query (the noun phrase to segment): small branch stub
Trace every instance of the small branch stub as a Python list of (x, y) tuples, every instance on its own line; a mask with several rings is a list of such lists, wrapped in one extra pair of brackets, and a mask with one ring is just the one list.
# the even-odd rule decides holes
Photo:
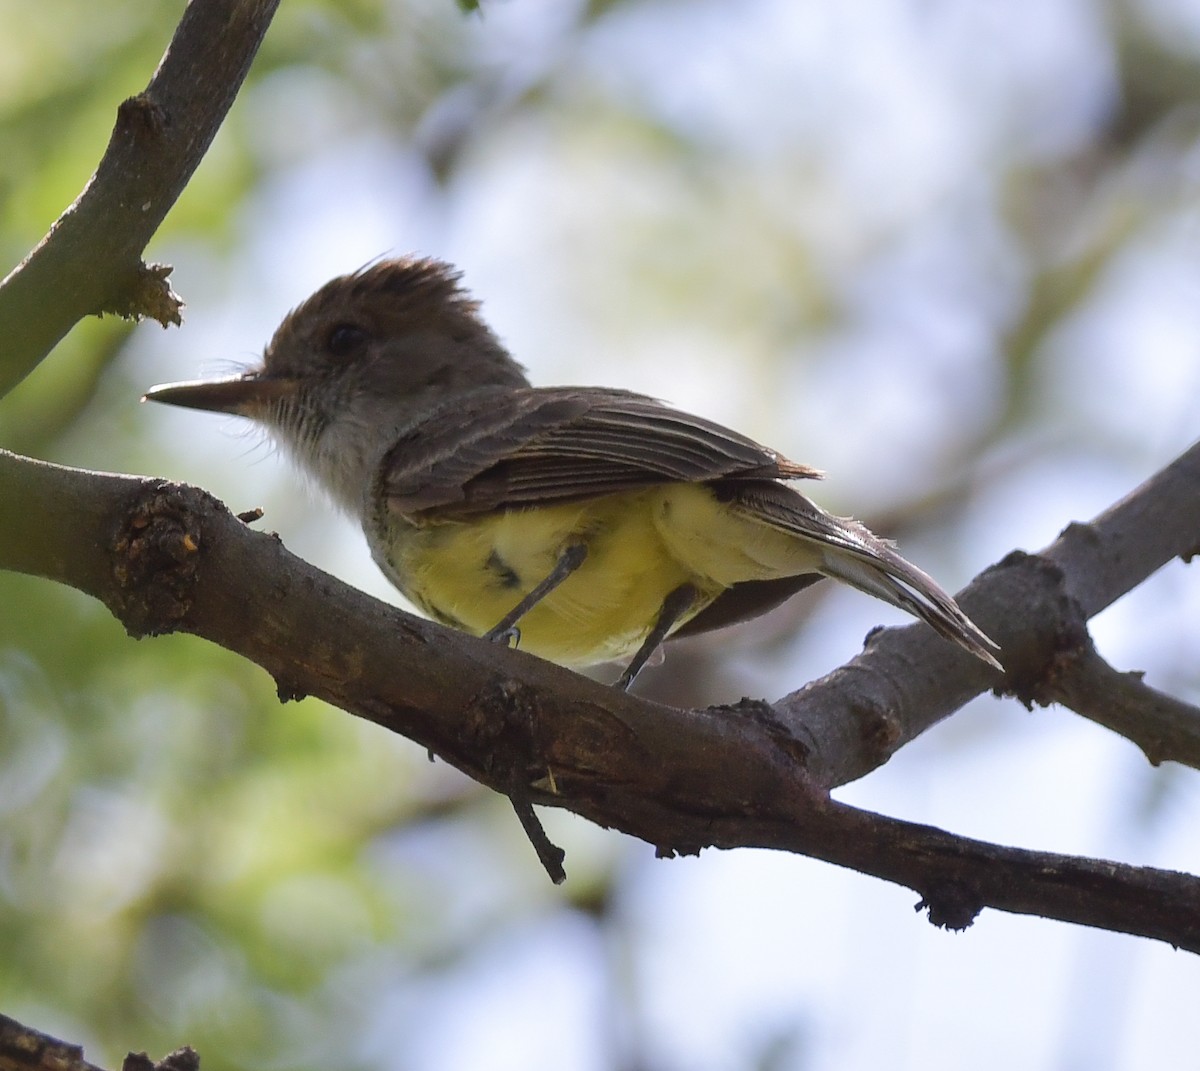
[(116, 606), (110, 607), (133, 637), (164, 634), (175, 630), (189, 610), (198, 567), (201, 542), (201, 521), (184, 488), (164, 484), (135, 502), (125, 515), (123, 526), (113, 543), (113, 574), (117, 584)]
[(96, 311), (101, 315), (106, 313), (133, 320), (152, 319), (164, 327), (182, 326), (182, 311), (186, 303), (171, 287), (167, 281), (173, 270), (172, 265), (160, 264), (147, 264), (139, 262), (136, 274), (128, 286), (121, 288), (111, 303)]
[(1027, 594), (1029, 627), (1006, 648), (1008, 672), (1004, 684), (994, 690), (996, 695), (1012, 695), (1030, 710), (1036, 705), (1047, 705), (1053, 701), (1054, 683), (1060, 661), (1073, 653), (1092, 649), (1086, 617), (1081, 604), (1067, 592), (1064, 573), (1060, 566), (1045, 556), (1013, 551), (994, 568), (1006, 570), (1011, 582), (1018, 583)]
[(164, 109), (152, 99), (148, 93), (144, 92), (125, 99), (117, 108), (117, 117), (112, 136), (113, 140), (126, 137), (134, 140), (160, 138), (168, 122), (168, 117)]
[(938, 928), (959, 932), (964, 931), (972, 925), (985, 906), (979, 895), (960, 882), (945, 882), (934, 891), (923, 897), (914, 907), (915, 911), (925, 910), (930, 923)]

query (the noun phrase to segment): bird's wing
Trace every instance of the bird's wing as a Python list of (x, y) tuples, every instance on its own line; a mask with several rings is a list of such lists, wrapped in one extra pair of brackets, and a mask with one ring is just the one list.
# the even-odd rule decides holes
[(772, 480), (820, 477), (819, 471), (791, 462), (748, 438), (705, 419), (682, 413), (644, 396), (602, 388), (507, 388), (477, 392), (441, 407), (399, 438), (382, 465), (380, 490), (394, 511), (411, 516), (431, 511), (442, 516), (530, 506), (617, 492), (669, 481)]

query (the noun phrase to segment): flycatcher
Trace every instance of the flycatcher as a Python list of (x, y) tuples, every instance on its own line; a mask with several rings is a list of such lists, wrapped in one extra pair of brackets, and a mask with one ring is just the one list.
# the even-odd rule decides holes
[(266, 349), (261, 366), (232, 378), (155, 386), (146, 399), (248, 417), (264, 425), (336, 502), (361, 522), (375, 561), (406, 597), (442, 623), (508, 643), (569, 667), (628, 658), (619, 686), (626, 688), (666, 637), (710, 630), (763, 613), (822, 576), (834, 578), (906, 610), (995, 668), (994, 644), (935, 582), (856, 521), (829, 515), (789, 484), (822, 475), (722, 426), (624, 390), (590, 387), (534, 387), (487, 325), (451, 267), (434, 259), (386, 260), (329, 282), (285, 318)]

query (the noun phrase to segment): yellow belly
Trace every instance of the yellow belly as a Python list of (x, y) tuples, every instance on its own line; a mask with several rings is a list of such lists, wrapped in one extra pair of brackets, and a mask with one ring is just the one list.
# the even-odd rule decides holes
[(667, 594), (690, 582), (700, 593), (691, 610), (676, 623), (682, 625), (736, 581), (801, 572), (793, 566), (798, 539), (727, 510), (701, 485), (670, 484), (561, 505), (499, 512), (465, 520), (411, 523), (401, 518), (390, 519), (387, 533), (368, 533), (376, 560), (404, 594), (434, 618), (480, 636), (495, 626), (534, 586), (550, 574), (566, 546), (580, 542), (588, 548), (582, 565), (518, 621), (521, 648), (561, 664), (575, 666), (626, 658), (635, 653), (654, 624)]

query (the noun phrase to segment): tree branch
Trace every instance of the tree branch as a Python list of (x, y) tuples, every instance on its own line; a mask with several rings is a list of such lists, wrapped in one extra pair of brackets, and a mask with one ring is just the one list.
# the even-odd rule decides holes
[(0, 1071), (102, 1071), (104, 1070), (84, 1060), (82, 1047), (69, 1044), (30, 1028), (6, 1016), (0, 1015)]
[[(917, 891), (933, 922), (965, 926), (985, 905), (1147, 936), (1200, 952), (1200, 880), (1182, 874), (989, 845), (834, 803), (809, 773), (814, 756), (765, 703), (687, 711), (647, 702), (536, 659), (402, 613), (346, 586), (289, 554), (275, 537), (251, 531), (199, 489), (147, 479), (91, 473), (33, 462), (0, 452), (0, 497), (13, 506), (0, 530), (0, 565), (68, 583), (101, 599), (135, 636), (178, 630), (207, 637), (259, 663), (273, 675), (284, 699), (310, 693), (416, 741), (479, 781), (511, 797), (514, 784), (526, 784), (529, 801), (563, 807), (656, 844), (661, 854), (692, 853), (705, 846), (759, 846), (803, 853), (903, 884)], [(889, 632), (886, 667), (914, 664), (927, 654), (937, 671), (954, 671), (957, 649), (942, 643), (928, 649), (919, 630)], [(1028, 621), (1024, 588), (994, 589), (989, 618), (1015, 637)], [(878, 643), (856, 661), (856, 685), (874, 674)], [(843, 689), (842, 703), (853, 707), (858, 693)]]
[[(167, 483), (49, 466), (0, 452), (0, 565), (57, 580), (99, 597), (135, 636), (181, 629), (204, 636), (259, 663), (275, 677), (282, 699), (311, 693), (409, 737), (511, 799), (550, 871), (558, 860), (536, 821), (532, 803), (562, 806), (657, 844), (662, 855), (744, 845), (798, 851), (917, 889), (934, 923), (960, 928), (985, 905), (1144, 935), (1200, 952), (1200, 881), (1186, 875), (989, 845), (834, 803), (825, 788), (862, 774), (979, 691), (1000, 684), (997, 676), (920, 628), (884, 632), (850, 665), (780, 703), (686, 711), (651, 704), (531, 658), (424, 622), (368, 598), (294, 558), (274, 538), (251, 532), (204, 492)], [(166, 285), (167, 270), (141, 264), (142, 251), (206, 150), (247, 71), (279, 0), (193, 0), (146, 91), (121, 105), (109, 148), (88, 186), (29, 257), (0, 286), (0, 394), (21, 380), (81, 316), (105, 311), (178, 323), (179, 302)], [(1013, 555), (969, 587), (964, 606), (1004, 647), (1008, 681), (1022, 695), (1034, 695), (1063, 652), (1086, 648), (1086, 619), (1175, 555), (1192, 553), (1200, 526), (1200, 452), (1193, 450), (1090, 526), (1073, 526), (1040, 557)]]
[(19, 383), (83, 316), (108, 312), (131, 317), (151, 316), (165, 325), (180, 322), (181, 302), (166, 283), (170, 267), (143, 264), (140, 256), (197, 167), (236, 96), (280, 0), (191, 0), (168, 48), (145, 91), (119, 105), (116, 123), (104, 158), (78, 198), (55, 223), (42, 241), (0, 285), (0, 397)]
[(1103, 660), (1089, 643), (1084, 647), (1065, 652), (1058, 660), (1044, 690), (1036, 696), (1036, 701), (1045, 705), (1056, 702), (1125, 737), (1137, 745), (1154, 766), (1169, 760), (1200, 769), (1200, 709), (1163, 693), (1145, 684), (1139, 672), (1120, 672)]
[[(85, 1060), (82, 1047), (67, 1043), (26, 1026), (4, 1015), (0, 1015), (0, 1071), (103, 1071), (103, 1069)], [(122, 1065), (122, 1071), (199, 1071), (200, 1063), (195, 1051), (186, 1047), (175, 1051), (156, 1063), (143, 1053), (129, 1053)]]

